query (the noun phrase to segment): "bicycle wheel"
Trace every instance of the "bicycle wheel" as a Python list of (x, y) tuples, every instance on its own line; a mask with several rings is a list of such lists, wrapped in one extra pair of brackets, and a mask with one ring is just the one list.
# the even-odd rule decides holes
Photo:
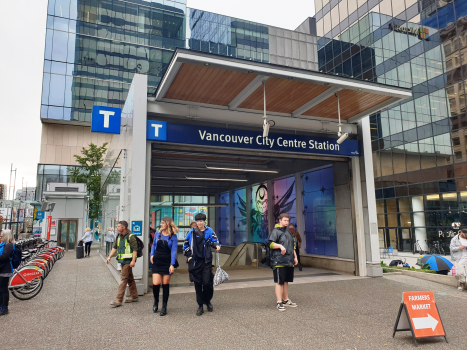
[(41, 276), (40, 278), (33, 280), (29, 286), (25, 286), (22, 288), (11, 290), (12, 295), (19, 300), (29, 300), (38, 295), (42, 288), (43, 284), (43, 279)]

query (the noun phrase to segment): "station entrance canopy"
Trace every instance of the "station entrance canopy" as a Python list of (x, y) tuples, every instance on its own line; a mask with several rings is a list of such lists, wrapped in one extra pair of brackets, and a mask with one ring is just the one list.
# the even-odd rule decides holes
[[(339, 92), (341, 119), (344, 126), (370, 115), (412, 96), (411, 90), (407, 89), (312, 71), (221, 56), (184, 49), (177, 49), (161, 82), (153, 98), (148, 99), (157, 103), (148, 103), (148, 113), (152, 113), (215, 120), (219, 122), (233, 122), (241, 124), (253, 124), (260, 127), (261, 119), (252, 118), (252, 113), (259, 115), (263, 113), (263, 80), (266, 87), (267, 115), (275, 117), (276, 127), (306, 131), (311, 122), (337, 122), (338, 112), (336, 93)], [(346, 129), (354, 133), (356, 129)], [(194, 107), (187, 110), (186, 105)]]

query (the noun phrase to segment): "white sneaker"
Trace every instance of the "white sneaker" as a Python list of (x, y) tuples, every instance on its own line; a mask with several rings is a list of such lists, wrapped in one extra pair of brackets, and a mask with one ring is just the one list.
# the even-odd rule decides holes
[(290, 299), (286, 299), (288, 300), (283, 301), (284, 306), (295, 307), (297, 307), (297, 304), (292, 302)]

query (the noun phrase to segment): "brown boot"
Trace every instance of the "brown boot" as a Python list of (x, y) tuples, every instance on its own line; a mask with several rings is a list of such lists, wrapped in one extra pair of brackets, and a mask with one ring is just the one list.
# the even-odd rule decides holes
[(117, 301), (112, 301), (114, 302), (110, 303), (110, 306), (113, 308), (119, 307), (123, 304), (121, 302)]
[(131, 297), (129, 299), (128, 297), (125, 301), (125, 303), (137, 302), (139, 301), (138, 297), (135, 298)]

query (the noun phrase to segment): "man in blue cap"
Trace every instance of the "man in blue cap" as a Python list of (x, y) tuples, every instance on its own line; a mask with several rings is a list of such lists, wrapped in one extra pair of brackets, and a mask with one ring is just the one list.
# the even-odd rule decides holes
[(199, 307), (196, 313), (197, 316), (201, 316), (204, 313), (203, 306), (205, 303), (208, 311), (212, 313), (213, 309), (211, 302), (214, 290), (213, 286), (212, 259), (213, 258), (211, 248), (215, 248), (219, 252), (220, 246), (217, 236), (213, 230), (205, 225), (206, 215), (202, 213), (198, 213), (195, 217), (196, 227), (189, 231), (185, 239), (183, 250), (183, 255), (187, 258), (188, 268), (190, 275), (190, 280), (194, 281), (197, 301)]

